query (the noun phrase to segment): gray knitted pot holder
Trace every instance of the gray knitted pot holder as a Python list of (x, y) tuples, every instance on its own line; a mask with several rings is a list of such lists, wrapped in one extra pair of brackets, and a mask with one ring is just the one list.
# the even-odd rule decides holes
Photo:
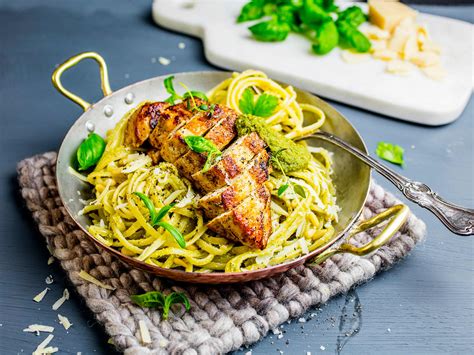
[[(106, 252), (98, 249), (84, 234), (67, 214), (59, 198), (55, 178), (56, 152), (50, 152), (23, 160), (17, 165), (22, 196), (54, 255), (60, 262), (77, 291), (113, 340), (118, 349), (128, 354), (215, 354), (224, 353), (255, 342), (265, 336), (269, 331), (290, 318), (299, 316), (312, 306), (324, 303), (333, 296), (347, 291), (353, 286), (368, 280), (381, 270), (387, 269), (410, 252), (425, 235), (425, 225), (411, 213), (405, 225), (388, 244), (366, 259), (348, 254), (335, 255), (320, 266), (301, 266), (278, 276), (245, 284), (225, 286), (202, 286), (177, 284), (129, 267)], [(131, 303), (129, 295), (152, 290), (185, 292), (191, 303), (191, 311), (181, 316), (171, 316), (169, 320), (162, 320), (159, 311), (141, 308)], [(373, 182), (363, 213), (363, 218), (367, 218), (397, 203), (396, 199)], [(98, 279), (116, 288), (113, 292), (85, 281), (77, 275), (83, 269)], [(139, 320), (143, 320), (148, 327), (152, 340), (151, 344), (143, 344), (139, 329)], [(366, 243), (372, 238), (370, 231), (356, 236), (354, 243)]]

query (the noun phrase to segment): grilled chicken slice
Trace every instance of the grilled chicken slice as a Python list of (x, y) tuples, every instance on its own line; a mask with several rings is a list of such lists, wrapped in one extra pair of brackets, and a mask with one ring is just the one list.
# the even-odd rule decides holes
[(132, 116), (128, 122), (125, 133), (125, 144), (136, 148), (141, 146), (149, 137), (154, 128), (156, 127), (164, 110), (168, 108), (170, 104), (163, 102), (155, 102), (153, 103), (146, 103), (142, 106), (133, 112)]
[(271, 233), (272, 225), (271, 227), (270, 193), (265, 185), (261, 185), (251, 193), (251, 195), (244, 200), (235, 208), (220, 215), (212, 220), (207, 224), (208, 228), (219, 234), (227, 236), (230, 239), (240, 242), (253, 248), (263, 249), (267, 246), (268, 239)]
[(185, 124), (170, 134), (167, 138), (163, 140), (160, 152), (163, 159), (168, 162), (173, 163), (181, 156), (190, 151), (190, 149), (184, 140), (185, 137), (194, 135), (195, 136), (202, 136), (218, 123), (222, 118), (222, 109), (217, 112), (205, 111), (199, 111)]
[(210, 193), (201, 198), (198, 203), (198, 207), (202, 208), (209, 219), (214, 218), (221, 214), (234, 208), (267, 180), (270, 172), (270, 157), (266, 150), (261, 150), (260, 152), (246, 168), (246, 170), (233, 179), (228, 186), (225, 186)]
[(169, 107), (161, 113), (156, 129), (154, 129), (150, 135), (149, 139), (150, 145), (158, 151), (158, 152), (153, 153), (159, 157), (159, 153), (161, 149), (163, 142), (168, 135), (172, 132), (176, 130), (185, 124), (193, 117), (195, 113), (188, 107), (187, 100), (178, 104)]
[[(216, 105), (214, 110), (214, 114), (223, 117), (204, 137), (215, 144), (218, 149), (221, 150), (227, 146), (236, 136), (235, 122), (239, 115), (233, 110), (224, 106)], [(190, 151), (175, 161), (175, 165), (182, 175), (192, 181), (192, 175), (201, 170), (204, 165), (207, 158), (206, 154), (197, 153), (193, 151)]]
[(266, 143), (259, 137), (257, 133), (253, 132), (239, 138), (223, 152), (221, 159), (216, 163), (206, 172), (200, 171), (192, 175), (192, 180), (202, 191), (209, 192), (224, 186), (235, 177), (243, 172), (246, 165), (251, 161), (253, 157), (266, 147)]

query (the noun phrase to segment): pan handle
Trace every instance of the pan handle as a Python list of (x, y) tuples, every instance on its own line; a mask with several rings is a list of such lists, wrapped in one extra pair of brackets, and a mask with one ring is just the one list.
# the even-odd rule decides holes
[(94, 59), (98, 63), (100, 70), (101, 86), (104, 96), (109, 96), (112, 92), (109, 81), (107, 66), (102, 56), (95, 52), (82, 52), (68, 59), (56, 68), (52, 75), (52, 82), (56, 89), (63, 95), (80, 106), (85, 112), (91, 105), (91, 104), (63, 87), (61, 80), (61, 76), (66, 70), (75, 66), (84, 59)]
[[(405, 222), (408, 216), (409, 208), (402, 204), (398, 204), (389, 208), (368, 220), (360, 222), (354, 227), (351, 230), (348, 237), (344, 243), (335, 248), (329, 249), (316, 256), (312, 263), (318, 264), (321, 263), (333, 255), (341, 253), (349, 253), (360, 256), (365, 256), (386, 244), (401, 227)], [(366, 244), (360, 247), (357, 247), (349, 243), (350, 239), (355, 235), (376, 226), (389, 219), (391, 219), (379, 235)]]

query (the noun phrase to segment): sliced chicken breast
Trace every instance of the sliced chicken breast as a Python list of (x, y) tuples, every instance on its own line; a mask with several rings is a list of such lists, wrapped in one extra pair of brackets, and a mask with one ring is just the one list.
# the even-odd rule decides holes
[(199, 111), (185, 124), (170, 134), (167, 138), (162, 141), (162, 146), (160, 152), (163, 159), (168, 162), (173, 163), (181, 156), (190, 151), (190, 149), (183, 139), (187, 136), (202, 136), (206, 133), (222, 119), (222, 112), (220, 109), (219, 112), (205, 111)]
[(210, 221), (207, 225), (210, 230), (234, 240), (240, 242), (253, 248), (261, 249), (265, 248), (272, 230), (271, 221), (270, 199), (271, 195), (268, 189), (265, 185), (261, 185), (258, 189), (254, 190), (251, 195), (244, 200), (235, 208), (222, 214)]
[(169, 107), (169, 104), (164, 102), (155, 102), (153, 103), (146, 103), (134, 112), (128, 122), (125, 133), (125, 144), (136, 148), (141, 146), (149, 137), (152, 132), (159, 122), (161, 114)]
[[(238, 117), (238, 115), (235, 111), (220, 105), (215, 105), (214, 114), (223, 117), (204, 137), (215, 144), (218, 149), (221, 150), (225, 148), (236, 136), (235, 122)], [(197, 153), (193, 151), (189, 151), (177, 160), (174, 163), (182, 175), (191, 181), (193, 174), (201, 170), (204, 165), (207, 158), (206, 154)]]
[(206, 172), (199, 171), (191, 176), (193, 181), (202, 191), (209, 192), (224, 186), (228, 184), (235, 177), (243, 172), (246, 165), (251, 161), (253, 157), (266, 147), (266, 143), (259, 137), (257, 133), (253, 132), (245, 136), (240, 137), (230, 146), (224, 151), (220, 160), (216, 163)]
[(199, 200), (198, 206), (203, 209), (207, 217), (211, 219), (235, 207), (246, 198), (255, 190), (267, 180), (270, 172), (270, 157), (266, 150), (262, 150), (254, 157), (252, 161), (241, 174), (237, 175), (229, 184), (206, 195)]

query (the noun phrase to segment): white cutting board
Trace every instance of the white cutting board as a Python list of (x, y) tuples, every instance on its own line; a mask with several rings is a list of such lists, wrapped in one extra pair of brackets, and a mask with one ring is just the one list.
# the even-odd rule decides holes
[[(156, 23), (167, 28), (202, 38), (207, 59), (215, 65), (233, 70), (258, 69), (264, 71), (272, 78), (283, 81), (321, 96), (400, 119), (430, 125), (442, 125), (453, 121), (461, 114), (469, 99), (473, 88), (473, 25), (466, 22), (420, 13), (417, 22), (426, 24), (432, 37), (443, 49), (442, 62), (448, 73), (447, 77), (441, 81), (435, 81), (426, 77), (417, 67), (407, 76), (399, 76), (385, 72), (386, 63), (372, 58), (360, 63), (347, 63), (342, 60), (339, 48), (324, 56), (311, 55), (310, 41), (296, 34), (290, 34), (284, 42), (274, 43), (259, 42), (251, 38), (248, 27), (251, 23), (236, 24), (236, 19), (245, 0), (154, 0), (152, 12)], [(366, 6), (359, 4), (366, 10)]]

